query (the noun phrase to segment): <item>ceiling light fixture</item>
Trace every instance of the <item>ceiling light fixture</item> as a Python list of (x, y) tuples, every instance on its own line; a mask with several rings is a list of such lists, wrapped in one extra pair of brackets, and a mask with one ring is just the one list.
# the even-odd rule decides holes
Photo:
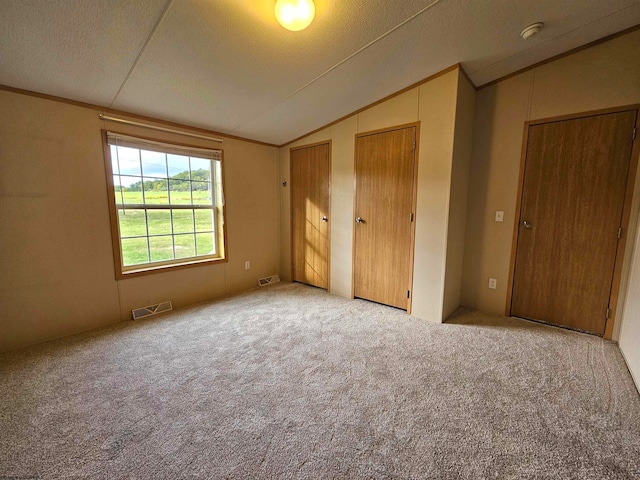
[(537, 22), (526, 27), (520, 32), (520, 36), (525, 40), (526, 40), (535, 35), (536, 35), (541, 32), (544, 26), (545, 25), (541, 22)]
[(275, 15), (279, 23), (285, 28), (292, 31), (299, 31), (308, 27), (314, 19), (315, 13), (315, 5), (313, 0), (277, 0), (275, 7)]

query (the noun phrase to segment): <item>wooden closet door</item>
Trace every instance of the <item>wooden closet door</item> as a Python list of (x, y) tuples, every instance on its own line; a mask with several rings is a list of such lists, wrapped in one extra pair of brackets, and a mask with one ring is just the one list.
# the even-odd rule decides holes
[(292, 260), (293, 280), (326, 289), (328, 288), (328, 233), (329, 211), (329, 160), (330, 148), (329, 144), (318, 145), (291, 150), (290, 160), (291, 164), (291, 201), (292, 223)]
[(636, 111), (628, 111), (536, 125), (529, 127), (511, 309), (512, 315), (569, 327), (602, 335), (604, 331), (611, 290), (633, 141)]
[(356, 204), (354, 286), (354, 296), (407, 310), (409, 303), (408, 294), (410, 278), (411, 236), (415, 155), (416, 126), (358, 137), (356, 157)]

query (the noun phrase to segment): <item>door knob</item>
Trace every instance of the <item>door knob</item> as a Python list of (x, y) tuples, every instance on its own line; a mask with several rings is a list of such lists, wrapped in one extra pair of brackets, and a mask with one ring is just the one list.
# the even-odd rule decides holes
[(328, 218), (326, 216), (322, 216), (321, 219), (322, 222), (328, 222)]
[(362, 218), (360, 217), (356, 217), (355, 222), (358, 223), (363, 224), (364, 222)]
[(527, 229), (531, 229), (532, 228), (532, 224), (525, 220), (524, 222), (523, 220), (522, 226)]

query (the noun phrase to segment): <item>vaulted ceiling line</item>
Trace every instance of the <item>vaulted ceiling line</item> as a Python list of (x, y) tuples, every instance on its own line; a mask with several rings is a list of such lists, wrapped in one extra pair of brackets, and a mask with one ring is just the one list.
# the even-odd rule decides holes
[(424, 13), (442, 1), (443, 0), (435, 0), (400, 23), (352, 53), (328, 69), (297, 89), (266, 109), (258, 115), (253, 115), (250, 119), (239, 124), (232, 128), (229, 132), (234, 132), (256, 118), (264, 115), (292, 97), (307, 88), (339, 67), (392, 33)]
[(113, 98), (109, 104), (108, 108), (111, 108), (116, 101), (121, 92), (132, 74), (142, 56), (157, 30), (164, 19), (174, 0), (167, 0), (165, 6), (159, 15), (150, 33), (131, 66), (129, 70), (117, 91)]

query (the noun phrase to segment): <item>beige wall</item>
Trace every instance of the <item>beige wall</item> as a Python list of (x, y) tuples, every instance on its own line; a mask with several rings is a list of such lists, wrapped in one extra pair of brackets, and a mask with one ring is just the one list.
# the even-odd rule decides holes
[[(130, 309), (170, 299), (177, 307), (256, 286), (257, 278), (277, 273), (279, 252), (277, 169), (277, 148), (229, 139), (224, 141), (228, 247), (229, 262), (117, 281), (114, 274), (105, 174), (100, 130), (105, 127), (96, 110), (7, 92), (0, 91), (0, 104), (2, 112), (12, 112), (0, 119), (0, 303), (0, 351), (7, 350), (129, 319)], [(107, 129), (206, 146), (219, 146), (213, 142), (108, 123)], [(250, 260), (252, 268), (244, 271), (244, 260)]]
[(447, 228), (450, 193), (457, 91), (460, 74), (455, 71), (420, 86), (419, 115), (421, 122), (416, 219), (412, 315), (437, 322), (443, 321), (443, 305)]
[[(459, 82), (466, 82), (458, 70), (454, 70), (344, 120), (323, 130), (280, 149), (280, 173), (283, 180), (289, 181), (289, 148), (327, 140), (332, 140), (331, 216), (331, 251), (330, 292), (347, 297), (352, 297), (352, 249), (354, 221), (354, 170), (355, 134), (420, 121), (421, 125), (419, 142), (418, 189), (416, 217), (416, 243), (414, 263), (413, 301), (413, 315), (435, 321), (442, 321), (447, 228), (449, 217), (450, 189), (454, 148), (454, 133)], [(281, 275), (286, 279), (291, 279), (289, 187), (282, 189), (281, 216), (283, 220), (281, 228), (281, 248), (282, 254)], [(461, 142), (459, 152), (461, 160), (465, 154)], [(468, 97), (469, 90), (462, 87)], [(468, 112), (468, 104), (462, 111)]]
[(640, 227), (636, 237), (635, 251), (634, 251), (627, 295), (626, 305), (624, 307), (619, 338), (619, 345), (627, 362), (630, 371), (635, 381), (637, 387), (640, 391)]
[[(506, 297), (524, 122), (530, 120), (640, 103), (640, 30), (628, 34), (541, 66), (477, 92), (475, 127), (468, 206), (466, 239), (463, 274), (462, 301), (464, 305), (504, 315)], [(493, 218), (497, 210), (505, 210), (505, 221), (497, 224)], [(498, 278), (497, 290), (488, 289), (488, 277)], [(633, 219), (637, 218), (639, 196), (635, 195)], [(630, 263), (630, 247), (626, 252), (625, 273)], [(617, 321), (614, 338), (621, 323)], [(623, 276), (623, 286), (626, 285), (626, 272)], [(621, 307), (616, 314), (619, 319)], [(635, 232), (635, 223), (631, 232)]]
[(331, 196), (331, 210), (330, 214), (332, 223), (331, 237), (330, 280), (330, 289), (332, 293), (347, 297), (351, 297), (352, 279), (352, 259), (353, 233), (352, 224), (354, 220), (354, 166), (352, 161), (354, 157), (355, 147), (355, 135), (358, 130), (356, 117), (352, 117), (331, 127), (332, 143)]
[(468, 191), (472, 150), (476, 91), (474, 87), (464, 78), (458, 85), (451, 180), (447, 243), (443, 306), (443, 320), (448, 317), (461, 305), (461, 295), (468, 196)]

